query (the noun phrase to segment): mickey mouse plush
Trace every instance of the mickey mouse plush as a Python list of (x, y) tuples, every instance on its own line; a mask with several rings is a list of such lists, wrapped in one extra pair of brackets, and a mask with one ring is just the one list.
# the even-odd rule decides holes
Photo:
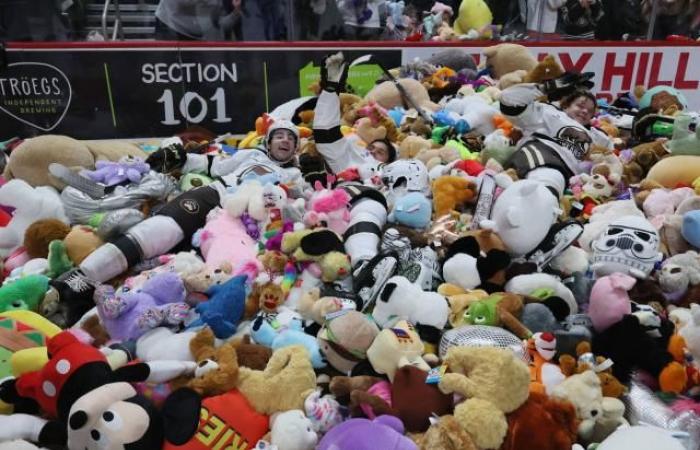
[(491, 249), (483, 254), (478, 241), (474, 236), (467, 236), (458, 239), (450, 246), (445, 256), (442, 269), (444, 281), (461, 287), (466, 290), (483, 289), (490, 293), (498, 291), (501, 287), (490, 281), (495, 275), (509, 266), (511, 260), (509, 254), (499, 249)]
[[(164, 438), (185, 443), (196, 429), (199, 419), (199, 397), (194, 391), (176, 392), (166, 401), (166, 412), (162, 417), (145, 398), (137, 395), (135, 389), (127, 382), (148, 381), (156, 383), (166, 381), (184, 373), (193, 371), (195, 364), (181, 361), (162, 361), (132, 364), (113, 370), (102, 352), (80, 341), (68, 330), (56, 335), (47, 342), (49, 361), (41, 370), (25, 374), (16, 379), (9, 380), (0, 385), (0, 399), (15, 406), (15, 411), (37, 413), (41, 410), (49, 417), (49, 421), (29, 414), (16, 414), (9, 416), (0, 416), (0, 441), (19, 438), (34, 441), (44, 446), (53, 445), (84, 449), (147, 449), (160, 448)], [(187, 430), (193, 430), (186, 436)]]

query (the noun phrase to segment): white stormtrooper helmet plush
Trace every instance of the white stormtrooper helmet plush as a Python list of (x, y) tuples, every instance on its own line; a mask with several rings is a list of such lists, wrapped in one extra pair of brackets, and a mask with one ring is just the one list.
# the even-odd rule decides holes
[(633, 216), (624, 216), (612, 222), (598, 238), (592, 243), (593, 255), (592, 269), (598, 277), (609, 275), (615, 272), (625, 273), (640, 279), (644, 279), (648, 277), (657, 262), (662, 259), (662, 255), (659, 251), (659, 236), (653, 225), (643, 217)]
[(421, 192), (427, 195), (430, 193), (430, 185), (428, 171), (425, 165), (420, 160), (398, 160), (383, 167), (381, 177), (382, 181), (392, 195), (396, 197), (399, 197), (409, 192)]

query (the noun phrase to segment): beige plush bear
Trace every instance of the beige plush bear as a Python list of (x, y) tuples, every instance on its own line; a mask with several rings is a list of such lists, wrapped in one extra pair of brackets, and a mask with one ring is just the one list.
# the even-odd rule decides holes
[(525, 403), (529, 395), (530, 374), (527, 365), (509, 349), (490, 347), (453, 347), (448, 350), (444, 362), (451, 372), (444, 375), (438, 384), (443, 393), (457, 393), (467, 399), (455, 407), (454, 416), (471, 437), (479, 449), (498, 449), (502, 444), (508, 429), (508, 424), (505, 414), (515, 410)]
[(486, 58), (486, 67), (490, 68), (495, 79), (499, 79), (509, 73), (519, 70), (523, 70), (529, 72), (537, 66), (537, 61), (528, 48), (518, 44), (506, 43), (484, 48), (484, 54)]

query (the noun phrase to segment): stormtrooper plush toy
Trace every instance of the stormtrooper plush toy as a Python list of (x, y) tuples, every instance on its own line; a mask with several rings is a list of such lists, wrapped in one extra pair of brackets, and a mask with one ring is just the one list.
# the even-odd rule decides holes
[(653, 225), (643, 217), (633, 216), (624, 216), (609, 224), (603, 233), (592, 243), (593, 257), (592, 268), (598, 278), (617, 272), (624, 273), (639, 279), (646, 279), (663, 256), (659, 249), (659, 235)]

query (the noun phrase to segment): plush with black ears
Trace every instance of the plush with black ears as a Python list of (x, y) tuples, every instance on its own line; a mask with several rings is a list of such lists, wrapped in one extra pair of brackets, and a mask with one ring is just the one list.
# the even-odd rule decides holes
[[(11, 439), (26, 439), (45, 445), (66, 445), (70, 448), (90, 448), (109, 449), (114, 448), (141, 449), (160, 448), (153, 443), (163, 438), (162, 426), (152, 421), (153, 412), (148, 401), (136, 396), (136, 392), (128, 382), (147, 381), (155, 383), (164, 382), (195, 369), (195, 363), (178, 361), (160, 361), (132, 364), (113, 370), (101, 351), (78, 340), (70, 331), (63, 331), (47, 341), (48, 362), (41, 370), (24, 374), (16, 379), (9, 380), (0, 385), (0, 397), (4, 402), (23, 406), (22, 412), (43, 413), (50, 421), (26, 414), (16, 414), (9, 416), (0, 416), (0, 441)], [(110, 445), (106, 445), (99, 430), (92, 430), (85, 436), (74, 434), (96, 419), (90, 414), (100, 409), (106, 413), (108, 408), (118, 404), (123, 416), (120, 420), (121, 426), (132, 425), (133, 429), (125, 430), (110, 438)], [(110, 411), (101, 423), (118, 413)], [(77, 439), (78, 444), (71, 444), (71, 439)], [(123, 448), (120, 444), (135, 444)]]
[(503, 271), (509, 266), (511, 259), (507, 252), (499, 249), (493, 248), (483, 252), (475, 236), (467, 236), (458, 239), (451, 244), (445, 256), (442, 269), (443, 278), (445, 282), (459, 286), (465, 290), (482, 289), (490, 293), (496, 292), (502, 289), (502, 286), (496, 284), (491, 281), (496, 275)]

